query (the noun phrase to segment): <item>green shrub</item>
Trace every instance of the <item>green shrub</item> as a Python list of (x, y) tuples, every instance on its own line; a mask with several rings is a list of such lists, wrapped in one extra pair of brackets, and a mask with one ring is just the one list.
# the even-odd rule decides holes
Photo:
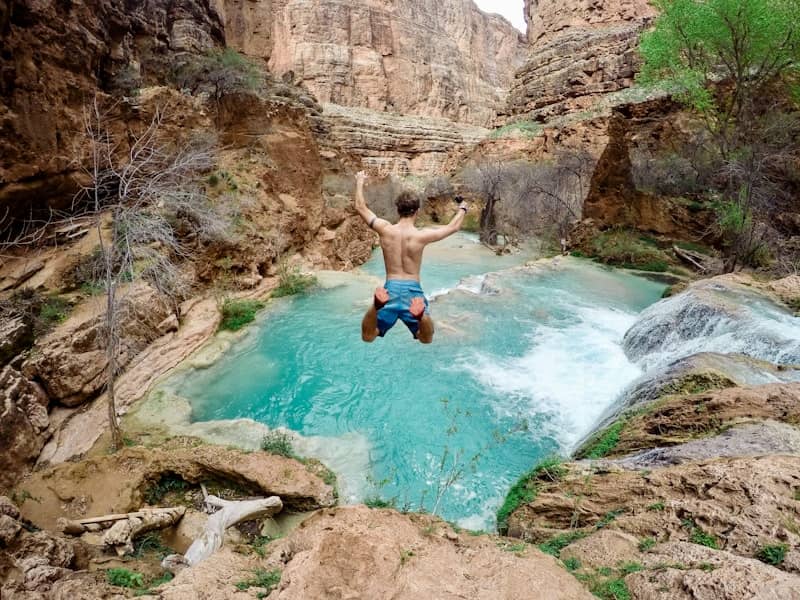
[(625, 419), (621, 419), (593, 437), (585, 448), (581, 448), (576, 454), (576, 458), (581, 459), (587, 458), (592, 459), (597, 459), (602, 458), (610, 454), (618, 444), (620, 439), (620, 435), (626, 424)]
[(303, 274), (297, 266), (291, 266), (285, 261), (281, 261), (278, 268), (278, 286), (272, 293), (272, 297), (277, 298), (305, 293), (317, 284), (317, 278), (312, 275)]
[(633, 561), (629, 562), (626, 562), (619, 565), (618, 566), (619, 571), (624, 575), (635, 573), (644, 570), (644, 566), (638, 562)]
[(600, 234), (592, 241), (592, 247), (595, 257), (604, 263), (621, 267), (658, 272), (665, 272), (669, 266), (666, 255), (649, 239), (645, 241), (638, 235), (630, 230), (620, 229), (614, 229)]
[(222, 316), (222, 320), (219, 327), (220, 330), (237, 331), (241, 329), (246, 325), (254, 321), (258, 311), (264, 308), (264, 303), (256, 300), (247, 300), (225, 299), (221, 308)]
[(501, 139), (506, 137), (517, 136), (530, 139), (538, 136), (542, 133), (543, 129), (541, 124), (530, 121), (518, 121), (493, 130), (490, 135), (491, 139)]
[(655, 538), (651, 537), (648, 537), (643, 539), (639, 542), (638, 547), (639, 551), (643, 552), (647, 551), (655, 546), (657, 542)]
[(45, 327), (51, 327), (65, 321), (71, 308), (70, 304), (65, 300), (57, 296), (51, 296), (45, 300), (40, 309), (39, 316)]
[(115, 586), (135, 589), (144, 587), (144, 576), (140, 573), (135, 572), (124, 568), (114, 568), (106, 570), (106, 577), (109, 584)]
[(690, 531), (690, 541), (693, 543), (715, 549), (719, 549), (719, 544), (717, 538), (712, 534), (706, 533), (691, 520), (687, 520), (683, 524), (688, 527)]
[(538, 548), (543, 552), (559, 558), (562, 550), (569, 545), (578, 540), (584, 538), (587, 534), (582, 531), (577, 530), (571, 532), (560, 534), (543, 543), (539, 544)]
[(660, 512), (665, 510), (665, 504), (662, 502), (657, 502), (652, 504), (647, 507), (647, 510), (653, 512)]
[(558, 457), (551, 457), (541, 462), (530, 472), (522, 476), (511, 488), (497, 514), (498, 530), (502, 533), (507, 531), (509, 517), (517, 508), (523, 504), (531, 502), (535, 499), (538, 492), (538, 483), (542, 481), (554, 482), (559, 480), (566, 474), (567, 470), (562, 464), (562, 459)]
[(296, 458), (292, 442), (292, 437), (287, 432), (278, 430), (272, 430), (265, 434), (262, 439), (261, 445), (261, 449), (266, 452), (290, 458)]
[(255, 569), (253, 578), (236, 583), (235, 586), (239, 591), (244, 591), (254, 587), (266, 589), (267, 594), (277, 587), (280, 582), (281, 576), (281, 571), (277, 569), (269, 571), (262, 569)]
[(623, 579), (616, 578), (606, 580), (595, 584), (591, 587), (591, 591), (594, 595), (603, 600), (631, 600), (632, 597)]
[(160, 532), (156, 531), (152, 531), (144, 534), (134, 541), (134, 551), (132, 555), (137, 558), (150, 554), (157, 555), (160, 560), (175, 551), (164, 544), (161, 538)]
[(770, 565), (777, 566), (783, 563), (788, 549), (788, 544), (776, 544), (774, 545), (767, 545), (758, 550), (756, 554), (756, 558), (765, 563)]
[(144, 493), (144, 498), (147, 504), (154, 505), (160, 503), (167, 494), (174, 492), (178, 492), (186, 490), (190, 485), (178, 475), (174, 473), (164, 473), (157, 482), (149, 486)]
[(567, 570), (571, 572), (575, 571), (581, 568), (581, 564), (579, 560), (575, 557), (571, 557), (563, 560), (564, 565)]
[(364, 502), (365, 506), (374, 509), (392, 508), (396, 508), (396, 500), (392, 499), (386, 500), (378, 496), (374, 496), (365, 499)]

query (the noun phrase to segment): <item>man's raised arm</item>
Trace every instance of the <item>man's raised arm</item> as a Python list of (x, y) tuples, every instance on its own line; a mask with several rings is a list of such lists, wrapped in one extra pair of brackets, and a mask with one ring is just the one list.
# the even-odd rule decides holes
[(364, 184), (368, 175), (363, 171), (356, 173), (356, 188), (354, 202), (356, 210), (366, 223), (377, 232), (384, 226), (390, 224), (386, 221), (378, 218), (373, 211), (368, 208), (364, 195)]
[(458, 232), (461, 228), (469, 207), (466, 201), (462, 200), (458, 208), (457, 213), (453, 218), (448, 225), (436, 229), (422, 230), (420, 237), (421, 241), (426, 244), (442, 240)]

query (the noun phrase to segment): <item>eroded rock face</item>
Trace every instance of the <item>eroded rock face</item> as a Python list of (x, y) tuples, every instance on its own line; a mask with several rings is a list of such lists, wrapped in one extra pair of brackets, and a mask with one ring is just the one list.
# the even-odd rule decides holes
[[(37, 351), (23, 364), (23, 372), (28, 379), (41, 382), (50, 399), (70, 407), (79, 405), (99, 394), (107, 382), (107, 359), (103, 332), (105, 323), (103, 299), (97, 299), (96, 311), (84, 310), (37, 344)], [(170, 312), (167, 303), (148, 285), (140, 283), (127, 290), (120, 306), (121, 323), (120, 350), (118, 361), (121, 367), (126, 366), (135, 355), (160, 336), (158, 326)]]
[(446, 162), (451, 152), (461, 147), (473, 147), (490, 132), (480, 127), (454, 123), (443, 119), (394, 115), (366, 109), (356, 109), (327, 104), (322, 117), (327, 126), (327, 138), (332, 145), (342, 148), (360, 159), (362, 165), (374, 173), (401, 175), (430, 175), (444, 172)]
[(386, 0), (367, 0), (356, 2), (293, 0), (274, 0), (254, 3), (218, 0), (217, 7), (224, 20), (228, 43), (245, 53), (269, 59), (270, 69), (279, 76), (285, 74), (306, 86), (321, 102), (402, 114), (445, 118), (455, 121), (487, 126), (503, 105), (515, 71), (522, 64), (526, 50), (524, 36), (502, 17), (482, 13), (471, 0), (424, 0), (413, 2), (393, 2)]
[(532, 48), (529, 61), (518, 72), (509, 99), (509, 112), (543, 119), (572, 111), (589, 109), (600, 96), (630, 87), (638, 67), (637, 49), (639, 33), (655, 15), (655, 9), (645, 0), (581, 0), (564, 4), (555, 0), (526, 0), (526, 19), (529, 25), (528, 35)]
[(159, 482), (164, 473), (194, 483), (210, 480), (226, 481), (265, 496), (278, 495), (290, 509), (306, 511), (335, 504), (334, 488), (323, 481), (319, 465), (304, 465), (295, 460), (262, 452), (249, 453), (210, 445), (186, 446), (176, 443), (172, 447), (156, 449), (129, 448), (110, 456), (97, 457), (77, 463), (66, 463), (50, 469), (37, 471), (20, 483), (20, 487), (38, 500), (24, 503), (21, 508), (21, 514), (42, 528), (55, 529), (58, 517), (79, 518), (137, 510), (143, 505), (145, 490)]
[[(49, 436), (48, 398), (39, 385), (26, 379), (19, 371), (8, 366), (0, 371), (0, 490), (9, 489), (23, 473), (33, 465)], [(0, 506), (0, 514), (4, 512)]]

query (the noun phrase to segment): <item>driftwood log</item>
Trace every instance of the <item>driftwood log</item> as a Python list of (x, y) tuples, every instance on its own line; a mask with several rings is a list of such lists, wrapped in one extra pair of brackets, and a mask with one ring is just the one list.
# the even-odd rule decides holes
[(138, 535), (146, 532), (173, 526), (182, 518), (186, 511), (185, 507), (146, 509), (130, 513), (114, 514), (78, 520), (58, 519), (58, 527), (62, 532), (72, 535), (80, 535), (87, 532), (95, 532), (107, 530), (103, 538), (103, 543), (107, 546), (113, 547), (118, 555), (122, 556), (127, 553), (134, 552), (133, 541)]

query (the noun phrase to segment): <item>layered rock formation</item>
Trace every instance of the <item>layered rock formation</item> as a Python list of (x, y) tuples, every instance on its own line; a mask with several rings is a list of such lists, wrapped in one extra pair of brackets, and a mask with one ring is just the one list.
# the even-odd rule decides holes
[(441, 119), (394, 115), (370, 110), (349, 108), (329, 104), (324, 107), (323, 120), (327, 125), (329, 145), (342, 148), (361, 160), (361, 164), (372, 172), (401, 175), (420, 174), (434, 174), (443, 172), (449, 156), (458, 148), (474, 146), (488, 134), (488, 130), (475, 126), (454, 123)]
[(509, 99), (508, 108), (511, 115), (523, 115), (540, 120), (574, 111), (584, 111), (591, 108), (602, 95), (619, 91), (631, 86), (637, 67), (638, 34), (655, 15), (655, 9), (645, 0), (582, 0), (565, 5), (554, 0), (526, 0), (525, 14), (528, 25), (528, 37), (532, 46), (529, 61), (517, 74)]
[(524, 37), (502, 17), (482, 13), (471, 0), (424, 0), (416, 2), (392, 2), (385, 0), (366, 0), (354, 3), (335, 0), (274, 0), (255, 3), (218, 0), (217, 7), (225, 23), (228, 43), (245, 53), (269, 59), (270, 69), (279, 76), (284, 74), (305, 86), (322, 102), (400, 114), (436, 117), (485, 126), (491, 123), (498, 109), (502, 108), (515, 71), (523, 63), (525, 52)]

